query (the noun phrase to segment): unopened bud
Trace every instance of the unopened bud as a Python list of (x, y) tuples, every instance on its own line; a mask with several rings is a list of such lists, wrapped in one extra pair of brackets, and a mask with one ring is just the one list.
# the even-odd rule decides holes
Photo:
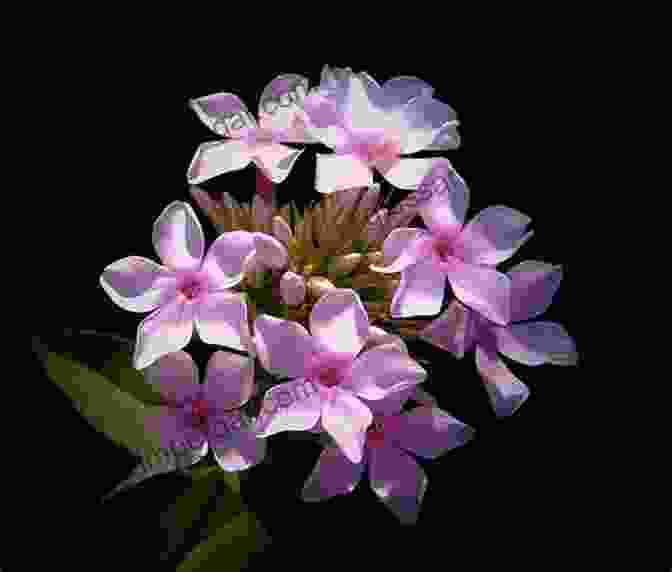
[(290, 271), (286, 271), (283, 275), (280, 282), (280, 289), (283, 300), (288, 306), (296, 306), (302, 304), (306, 295), (306, 285), (303, 277)]
[(348, 275), (358, 267), (362, 261), (363, 258), (362, 254), (356, 253), (349, 254), (336, 257), (329, 265), (329, 273), (335, 276)]
[(323, 295), (335, 288), (334, 284), (327, 279), (323, 277), (312, 277), (308, 280), (307, 287), (308, 295), (313, 299), (319, 299)]
[(274, 236), (286, 246), (288, 246), (290, 241), (293, 236), (291, 229), (287, 223), (283, 218), (279, 216), (274, 216), (272, 222), (272, 231)]

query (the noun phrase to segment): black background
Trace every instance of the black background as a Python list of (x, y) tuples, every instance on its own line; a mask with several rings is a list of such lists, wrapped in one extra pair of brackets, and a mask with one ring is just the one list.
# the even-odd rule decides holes
[[(582, 355), (579, 249), (580, 191), (574, 189), (567, 144), (573, 129), (556, 73), (563, 74), (562, 57), (542, 67), (528, 53), (492, 50), (485, 56), (374, 61), (362, 56), (347, 61), (309, 62), (289, 57), (270, 63), (230, 57), (204, 62), (175, 61), (149, 48), (138, 53), (105, 56), (74, 91), (60, 137), (67, 155), (51, 193), (27, 194), (36, 234), (47, 237), (41, 247), (40, 269), (49, 272), (48, 290), (42, 282), (35, 285), (35, 334), (52, 334), (65, 328), (94, 329), (133, 338), (141, 317), (114, 306), (98, 284), (99, 274), (108, 263), (132, 254), (156, 259), (151, 242), (151, 224), (166, 205), (176, 199), (190, 201), (185, 173), (198, 144), (216, 138), (187, 106), (188, 99), (220, 91), (238, 93), (255, 115), (262, 88), (279, 73), (300, 73), (316, 84), (323, 63), (367, 71), (381, 82), (397, 75), (417, 75), (435, 86), (435, 95), (458, 112), (462, 145), (459, 150), (432, 154), (447, 156), (472, 190), (469, 217), (488, 205), (505, 204), (532, 216), (535, 235), (501, 270), (528, 258), (565, 265), (564, 280), (552, 306), (542, 319), (560, 322), (574, 338)], [(254, 563), (308, 570), (342, 564), (364, 566), (383, 557), (401, 565), (446, 565), (466, 556), (476, 570), (487, 560), (514, 562), (525, 558), (541, 563), (581, 551), (587, 539), (585, 524), (594, 514), (579, 448), (578, 412), (581, 389), (588, 381), (581, 365), (572, 369), (548, 365), (531, 368), (507, 361), (510, 369), (532, 389), (530, 399), (510, 418), (496, 420), (476, 371), (472, 352), (459, 362), (437, 351), (426, 388), (438, 396), (441, 407), (478, 430), (474, 441), (433, 462), (422, 462), (430, 481), (417, 527), (401, 528), (375, 497), (364, 479), (354, 494), (317, 504), (304, 504), (297, 497), (319, 454), (319, 446), (280, 435), (269, 439), (269, 462), (250, 470), (244, 483), (245, 498), (271, 533), (275, 545)], [(44, 477), (32, 495), (40, 515), (30, 526), (54, 561), (83, 566), (91, 562), (81, 549), (82, 539), (107, 563), (134, 566), (143, 561), (159, 569), (156, 559), (162, 546), (158, 515), (188, 483), (177, 476), (157, 477), (102, 507), (98, 499), (131, 470), (134, 459), (89, 427), (36, 364), (30, 380), (45, 441), (25, 463)], [(316, 151), (326, 151), (314, 145), (300, 157), (288, 179), (278, 187), (280, 200), (317, 195), (313, 188)], [(203, 188), (214, 193), (227, 190), (239, 198), (252, 197), (255, 175), (253, 166), (206, 182)], [(187, 349), (203, 361), (210, 351), (194, 342)], [(208, 244), (216, 235), (210, 223), (201, 216)]]

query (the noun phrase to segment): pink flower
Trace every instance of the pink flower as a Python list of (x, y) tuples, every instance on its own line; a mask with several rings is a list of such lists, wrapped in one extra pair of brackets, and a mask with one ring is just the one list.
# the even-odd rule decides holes
[(276, 184), (285, 180), (302, 151), (286, 146), (282, 142), (309, 143), (314, 141), (304, 128), (301, 111), (296, 104), (308, 91), (308, 79), (295, 74), (285, 74), (277, 77), (268, 84), (261, 96), (259, 110), (259, 124), (252, 116), (243, 102), (234, 94), (222, 92), (190, 100), (190, 105), (204, 123), (216, 133), (229, 139), (222, 141), (206, 142), (199, 147), (188, 169), (187, 178), (189, 183), (196, 184), (225, 173), (242, 169), (253, 162), (264, 176)]
[(200, 450), (200, 457), (205, 456), (209, 448), (213, 450), (216, 461), (224, 471), (238, 471), (249, 468), (262, 460), (265, 455), (265, 441), (257, 439), (251, 423), (237, 409), (248, 401), (254, 391), (254, 360), (236, 354), (220, 351), (213, 353), (207, 365), (204, 384), (199, 384), (198, 370), (190, 355), (183, 350), (163, 356), (143, 371), (145, 379), (157, 388), (170, 405), (161, 407), (157, 414), (150, 417), (146, 422), (147, 430), (159, 432), (161, 447), (181, 450)]
[(312, 309), (309, 320), (312, 335), (300, 324), (265, 315), (259, 316), (255, 321), (255, 338), (257, 355), (266, 370), (278, 376), (293, 379), (270, 389), (266, 394), (258, 421), (260, 435), (267, 436), (286, 430), (310, 430), (320, 421), (323, 429), (331, 435), (346, 456), (354, 462), (360, 461), (367, 428), (372, 420), (371, 410), (360, 398), (379, 400), (393, 392), (421, 383), (426, 377), (426, 372), (393, 341), (362, 351), (370, 335), (368, 316), (356, 291), (345, 289), (335, 289), (321, 297)]
[(524, 233), (530, 218), (516, 210), (503, 206), (488, 207), (480, 212), (463, 228), (463, 222), (468, 207), (469, 193), (463, 181), (446, 160), (437, 164), (419, 189), (418, 209), (428, 229), (400, 228), (393, 230), (383, 244), (384, 267), (370, 266), (373, 271), (388, 273), (401, 272), (401, 282), (392, 300), (391, 317), (402, 317), (437, 314), (441, 308), (446, 277), (456, 298), (496, 323), (504, 325), (509, 322), (509, 310), (510, 278), (491, 267), (508, 259), (532, 236), (532, 232)]
[(439, 408), (425, 405), (401, 413), (402, 406), (414, 390), (406, 390), (396, 393), (382, 400), (367, 402), (373, 413), (373, 422), (367, 430), (363, 456), (359, 462), (352, 462), (336, 447), (325, 447), (312, 473), (304, 485), (302, 497), (306, 501), (319, 501), (352, 492), (361, 479), (364, 469), (368, 467), (369, 482), (374, 492), (385, 505), (404, 524), (415, 524), (428, 482), (425, 472), (406, 451), (427, 459), (434, 459), (467, 442), (473, 437), (474, 430)]
[(134, 312), (153, 312), (138, 326), (133, 366), (141, 370), (163, 355), (180, 350), (188, 344), (192, 336), (194, 324), (203, 342), (245, 350), (249, 334), (246, 306), (241, 296), (228, 290), (242, 280), (243, 263), (248, 256), (254, 253), (254, 233), (243, 231), (223, 233), (211, 246), (204, 257), (204, 236), (201, 226), (192, 209), (187, 203), (176, 201), (166, 207), (154, 223), (153, 232), (153, 244), (163, 266), (140, 256), (130, 256), (107, 265), (100, 278), (100, 283), (114, 303), (126, 310)]
[(306, 128), (314, 137), (334, 150), (334, 155), (317, 155), (316, 190), (325, 193), (371, 185), (373, 170), (378, 171), (390, 184), (403, 189), (414, 189), (438, 159), (408, 159), (400, 156), (430, 149), (450, 149), (459, 146), (456, 114), (450, 107), (432, 97), (433, 87), (418, 78), (404, 76), (391, 79), (381, 86), (367, 73), (354, 74), (350, 69), (330, 69), (325, 66), (320, 85), (303, 99), (300, 105), (307, 117)]
[[(471, 310), (454, 300), (444, 312), (419, 334), (422, 339), (461, 358), (475, 346), (477, 369), (485, 385), (493, 408), (498, 417), (512, 415), (529, 397), (529, 388), (513, 374), (499, 357), (498, 352), (522, 364), (533, 366), (549, 363), (559, 365), (575, 365), (579, 360), (573, 340), (561, 325), (553, 322), (537, 322), (515, 323), (503, 327), (491, 322), (477, 312)], [(507, 274), (511, 280), (511, 322), (518, 322), (539, 316), (547, 309), (559, 287), (562, 276), (562, 267), (535, 261), (524, 261), (510, 269)]]

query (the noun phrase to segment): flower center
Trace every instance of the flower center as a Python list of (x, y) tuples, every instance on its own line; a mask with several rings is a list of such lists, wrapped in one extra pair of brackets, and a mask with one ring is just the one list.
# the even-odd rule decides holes
[(399, 147), (394, 142), (388, 141), (372, 142), (362, 143), (356, 146), (356, 152), (363, 162), (370, 166), (380, 165), (395, 160), (399, 153)]
[(452, 241), (445, 239), (437, 239), (434, 244), (434, 251), (439, 258), (444, 262), (453, 254)]
[(192, 301), (199, 297), (206, 289), (206, 286), (203, 280), (199, 276), (191, 275), (184, 278), (178, 288), (178, 296), (184, 301)]
[(208, 421), (209, 409), (208, 404), (204, 398), (200, 397), (192, 400), (187, 406), (187, 410), (188, 422), (194, 429), (198, 429), (202, 431), (205, 431)]
[(374, 420), (367, 430), (366, 435), (366, 442), (368, 446), (377, 447), (383, 444), (385, 439), (383, 424), (382, 420), (373, 418)]
[(344, 379), (347, 368), (352, 360), (351, 356), (342, 356), (338, 354), (334, 354), (326, 353), (311, 357), (311, 363), (309, 364), (307, 378), (320, 384), (325, 387), (332, 387), (340, 384)]

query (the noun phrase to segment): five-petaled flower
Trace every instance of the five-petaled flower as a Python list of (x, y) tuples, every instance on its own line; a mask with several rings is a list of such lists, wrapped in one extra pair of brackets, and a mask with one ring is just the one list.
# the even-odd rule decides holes
[(220, 467), (227, 471), (237, 471), (249, 468), (262, 460), (265, 455), (265, 441), (257, 438), (252, 423), (238, 409), (249, 400), (254, 390), (254, 359), (227, 352), (215, 351), (208, 361), (204, 383), (200, 385), (198, 370), (190, 355), (182, 350), (163, 356), (143, 371), (146, 381), (157, 388), (169, 405), (159, 407), (157, 411), (146, 419), (147, 431), (157, 432), (162, 448), (197, 450), (201, 459), (211, 448)]
[[(371, 411), (360, 398), (375, 400), (422, 382), (426, 379), (426, 372), (393, 340), (362, 351), (370, 335), (368, 316), (357, 293), (348, 289), (335, 289), (321, 297), (312, 309), (309, 320), (312, 336), (301, 324), (264, 315), (257, 317), (254, 324), (257, 355), (263, 367), (272, 373), (293, 380), (274, 387), (266, 393), (258, 421), (259, 434), (265, 437), (285, 430), (311, 430), (320, 422), (323, 429), (330, 434), (346, 456), (353, 462), (360, 462), (367, 429), (372, 421)], [(287, 396), (286, 400), (279, 399), (283, 395)]]
[[(573, 340), (559, 323), (541, 321), (537, 322), (515, 323), (502, 327), (490, 321), (454, 300), (442, 314), (419, 334), (422, 339), (461, 358), (475, 345), (476, 366), (487, 390), (493, 409), (498, 416), (512, 415), (529, 397), (529, 388), (512, 373), (498, 356), (499, 352), (517, 362), (531, 366), (547, 363), (558, 365), (575, 365), (578, 361), (578, 354)], [(511, 322), (519, 322), (539, 316), (549, 307), (562, 279), (562, 267), (536, 261), (524, 261), (510, 269), (507, 273), (511, 281)]]
[(463, 228), (463, 224), (469, 201), (468, 188), (446, 160), (441, 160), (427, 176), (434, 186), (434, 192), (426, 194), (418, 204), (418, 209), (427, 229), (411, 228), (399, 228), (392, 231), (383, 244), (384, 266), (370, 266), (373, 271), (388, 273), (401, 272), (401, 282), (392, 300), (391, 315), (398, 318), (419, 315), (433, 315), (439, 312), (443, 301), (446, 277), (456, 298), (498, 324), (506, 325), (510, 318), (509, 299), (511, 282), (506, 275), (491, 268), (511, 257), (534, 233), (524, 232), (531, 219), (517, 210), (504, 206), (489, 207), (481, 211)]
[(239, 231), (224, 233), (214, 241), (204, 257), (205, 241), (201, 226), (192, 209), (187, 203), (176, 201), (166, 207), (153, 225), (153, 244), (163, 266), (140, 256), (129, 256), (107, 266), (100, 277), (100, 283), (113, 302), (127, 310), (135, 312), (152, 312), (138, 327), (133, 362), (136, 369), (143, 369), (163, 355), (180, 350), (188, 344), (192, 336), (194, 324), (202, 340), (207, 343), (243, 350), (249, 349), (249, 329), (247, 321), (247, 308), (240, 294), (228, 290), (241, 281), (244, 263), (247, 257), (254, 254), (254, 233)]
[(382, 400), (366, 402), (373, 413), (373, 421), (367, 430), (363, 456), (359, 462), (352, 462), (336, 447), (325, 447), (312, 473), (305, 483), (302, 495), (304, 501), (318, 501), (352, 492), (361, 479), (364, 469), (368, 467), (369, 482), (374, 492), (379, 498), (403, 524), (415, 524), (428, 482), (425, 472), (406, 451), (426, 459), (434, 459), (467, 442), (473, 437), (474, 430), (437, 407), (424, 405), (402, 412), (402, 407), (407, 400), (412, 397), (413, 389), (408, 389), (392, 394)]
[[(244, 104), (235, 94), (221, 92), (191, 100), (190, 105), (205, 124), (220, 136), (226, 136), (228, 140), (207, 142), (199, 146), (187, 172), (187, 181), (196, 184), (225, 173), (242, 169), (253, 162), (264, 176), (274, 183), (280, 183), (288, 176), (296, 160), (303, 151), (292, 148), (281, 143), (310, 143), (315, 141), (304, 128), (304, 116), (297, 104), (301, 95), (307, 92), (308, 80), (296, 74), (286, 74), (277, 77), (268, 84), (263, 93), (260, 103), (258, 124)], [(266, 94), (282, 93), (276, 106), (268, 106)], [(291, 94), (286, 93), (293, 87)]]
[(403, 189), (415, 189), (437, 159), (400, 157), (424, 150), (452, 149), (459, 146), (456, 114), (452, 108), (432, 97), (433, 89), (429, 84), (415, 77), (403, 76), (392, 78), (381, 86), (367, 73), (354, 74), (351, 70), (324, 67), (321, 84), (299, 103), (306, 116), (305, 122), (306, 130), (318, 140), (334, 150), (334, 155), (317, 154), (316, 189), (323, 193), (371, 185), (373, 181), (372, 170), (376, 170), (393, 186)]

